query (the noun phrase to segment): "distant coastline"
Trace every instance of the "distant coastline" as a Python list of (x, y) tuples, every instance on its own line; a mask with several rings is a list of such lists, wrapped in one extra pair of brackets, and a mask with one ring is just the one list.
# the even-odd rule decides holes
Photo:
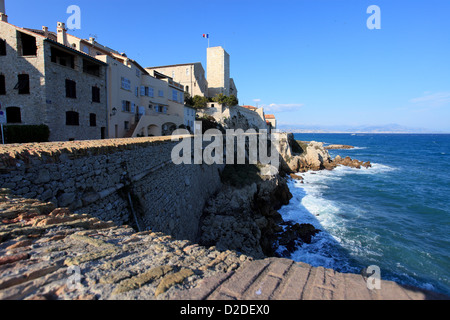
[(385, 131), (381, 131), (377, 132), (373, 131), (337, 131), (315, 130), (299, 130), (281, 129), (282, 132), (291, 133), (296, 133), (300, 134), (304, 133), (313, 134), (414, 134), (418, 135), (437, 134), (447, 135), (450, 134), (450, 132), (405, 132)]
[(281, 131), (291, 133), (319, 133), (342, 134), (450, 134), (450, 132), (446, 132), (437, 130), (433, 130), (426, 128), (415, 128), (403, 126), (397, 124), (374, 126), (322, 126), (316, 125), (308, 126), (284, 124), (280, 124), (278, 127)]

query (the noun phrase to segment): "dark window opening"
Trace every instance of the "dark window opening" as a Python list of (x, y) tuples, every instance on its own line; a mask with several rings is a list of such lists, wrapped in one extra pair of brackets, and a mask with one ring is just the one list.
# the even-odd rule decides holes
[(75, 68), (75, 57), (72, 55), (64, 51), (52, 47), (51, 50), (51, 61), (60, 65), (69, 67), (73, 69)]
[(76, 92), (76, 82), (71, 80), (66, 79), (66, 97), (69, 98), (75, 98), (77, 97)]
[(30, 35), (20, 32), (17, 33), (18, 43), (18, 51), (21, 56), (35, 56), (37, 55), (37, 51), (36, 38)]
[(10, 124), (22, 123), (21, 116), (21, 109), (18, 107), (7, 107), (6, 110), (7, 123)]
[(4, 75), (0, 75), (0, 95), (4, 95), (6, 94), (6, 90), (5, 77)]
[(2, 39), (0, 39), (0, 56), (6, 56), (6, 40)]
[(96, 121), (96, 114), (92, 113), (90, 115), (90, 125), (91, 127), (95, 127), (97, 126)]
[(18, 90), (18, 93), (21, 94), (29, 94), (30, 92), (29, 74), (21, 74), (19, 75), (18, 76), (18, 82), (14, 88), (14, 89)]
[(92, 102), (100, 103), (101, 102), (100, 99), (100, 88), (96, 87), (92, 87)]
[(66, 125), (71, 126), (79, 126), (79, 113), (73, 111), (69, 111), (67, 112), (66, 113)]
[(83, 72), (86, 73), (96, 76), (100, 76), (100, 65), (97, 64), (89, 61), (85, 59), (83, 59)]

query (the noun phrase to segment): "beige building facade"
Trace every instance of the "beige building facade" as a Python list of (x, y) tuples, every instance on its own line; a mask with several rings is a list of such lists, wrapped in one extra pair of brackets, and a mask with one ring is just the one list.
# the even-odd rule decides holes
[(94, 38), (86, 39), (81, 39), (68, 33), (64, 23), (58, 22), (56, 33), (48, 31), (48, 27), (43, 27), (42, 30), (30, 30), (48, 39), (73, 50), (102, 62), (107, 67), (105, 72), (107, 84), (105, 101), (107, 105), (105, 116), (107, 120), (107, 126), (106, 137), (111, 138), (116, 138), (144, 136), (156, 136), (167, 135), (184, 123), (184, 86), (174, 81), (169, 77), (152, 71), (148, 71), (139, 65), (139, 63), (129, 58), (124, 54), (96, 42)]
[(175, 80), (177, 82), (184, 86), (185, 91), (189, 93), (191, 97), (198, 95), (208, 97), (208, 83), (205, 75), (205, 71), (201, 63), (193, 63), (173, 65), (153, 67), (146, 68), (146, 70), (150, 72), (155, 71), (168, 76)]
[(234, 80), (230, 76), (230, 55), (220, 46), (215, 47), (207, 48), (207, 76), (209, 87), (209, 96), (213, 97), (219, 94), (223, 94), (228, 96), (231, 95), (238, 97), (238, 91), (235, 84)]

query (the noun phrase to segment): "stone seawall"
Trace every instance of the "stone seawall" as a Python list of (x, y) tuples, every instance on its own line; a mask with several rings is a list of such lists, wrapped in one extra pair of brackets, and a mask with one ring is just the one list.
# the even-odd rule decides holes
[(118, 225), (128, 224), (140, 230), (150, 229), (169, 234), (176, 238), (194, 240), (197, 234), (199, 221), (205, 201), (220, 188), (220, 166), (196, 165), (174, 165), (171, 160), (171, 151), (178, 142), (172, 142), (170, 137), (162, 138), (121, 139), (90, 141), (61, 142), (38, 144), (9, 145), (0, 147), (0, 187), (9, 189), (18, 196), (54, 203), (58, 207), (66, 207), (76, 213), (90, 215), (105, 221), (112, 221)]

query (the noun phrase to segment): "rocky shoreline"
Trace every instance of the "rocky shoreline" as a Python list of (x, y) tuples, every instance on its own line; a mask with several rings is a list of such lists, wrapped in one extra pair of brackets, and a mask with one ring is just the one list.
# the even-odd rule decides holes
[[(312, 237), (322, 231), (309, 224), (301, 224), (283, 220), (282, 216), (277, 212), (281, 207), (288, 204), (292, 197), (287, 183), (289, 179), (304, 180), (298, 173), (323, 170), (332, 170), (339, 166), (346, 166), (358, 169), (371, 168), (371, 163), (338, 156), (332, 159), (323, 143), (313, 141), (309, 142), (296, 141), (292, 134), (284, 134), (281, 139), (279, 150), (281, 162), (280, 173), (274, 176), (263, 176), (259, 166), (236, 167), (236, 166), (226, 168), (227, 173), (222, 176), (223, 188), (213, 197), (206, 204), (199, 229), (198, 241), (200, 245), (216, 247), (220, 250), (232, 250), (259, 259), (270, 257), (289, 257), (298, 245), (305, 243), (311, 243)], [(333, 149), (348, 149), (352, 146), (332, 145)], [(287, 249), (281, 253), (276, 252), (280, 245)]]

